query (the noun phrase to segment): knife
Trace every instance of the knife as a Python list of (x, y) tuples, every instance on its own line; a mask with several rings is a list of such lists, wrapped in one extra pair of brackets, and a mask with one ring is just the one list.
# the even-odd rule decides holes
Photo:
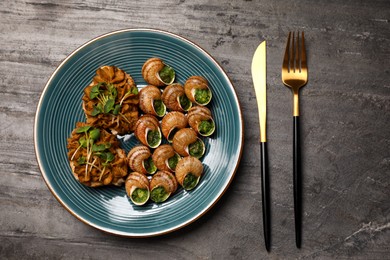
[(255, 90), (259, 116), (260, 128), (261, 159), (261, 174), (262, 196), (263, 225), (264, 236), (265, 246), (267, 251), (270, 251), (270, 203), (268, 169), (268, 157), (267, 153), (266, 130), (266, 41), (263, 41), (257, 48), (253, 56), (251, 69), (254, 86)]

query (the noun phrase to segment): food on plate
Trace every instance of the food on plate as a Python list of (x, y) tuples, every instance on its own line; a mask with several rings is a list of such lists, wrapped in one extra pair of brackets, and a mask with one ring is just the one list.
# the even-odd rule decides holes
[(185, 93), (189, 100), (194, 103), (198, 105), (203, 106), (207, 105), (211, 101), (212, 95), (212, 93), (208, 85), (208, 82), (204, 77), (200, 76), (190, 76), (186, 81), (184, 85), (184, 87)]
[(192, 129), (193, 129), (199, 134), (202, 136), (209, 136), (213, 134), (215, 130), (215, 123), (212, 117), (211, 111), (207, 107), (201, 106), (196, 106), (191, 108), (188, 112), (187, 116), (188, 118), (188, 122)]
[(153, 174), (156, 172), (157, 168), (154, 163), (152, 159), (152, 154), (147, 146), (141, 145), (137, 145), (130, 150), (127, 157), (128, 163), (129, 166), (131, 170), (144, 174)]
[(161, 129), (164, 136), (167, 140), (167, 141), (171, 143), (173, 139), (174, 134), (180, 129), (184, 128), (188, 126), (188, 120), (186, 116), (182, 113), (177, 111), (174, 111), (167, 113), (163, 118), (161, 122)]
[(158, 119), (154, 116), (149, 114), (145, 114), (140, 117), (137, 122), (135, 128), (134, 133), (136, 138), (143, 144), (151, 148), (155, 148), (159, 146), (161, 144), (162, 138), (161, 132)]
[(152, 85), (148, 85), (140, 90), (139, 95), (139, 105), (141, 110), (146, 114), (150, 114), (155, 116), (162, 117), (165, 115), (166, 111), (166, 107), (161, 98), (161, 90), (156, 87)]
[(178, 183), (186, 190), (190, 190), (194, 189), (197, 185), (202, 175), (203, 171), (203, 166), (200, 160), (194, 157), (190, 156), (181, 159), (178, 163), (176, 167), (176, 172), (175, 172)]
[(204, 155), (205, 151), (205, 146), (203, 141), (199, 138), (194, 130), (190, 128), (185, 128), (178, 130), (174, 135), (172, 144), (175, 151), (179, 154), (184, 157), (187, 156), (191, 156), (195, 157), (199, 159), (200, 158)]
[(105, 130), (96, 128), (86, 123), (78, 122), (67, 141), (68, 157), (74, 177), (81, 183), (87, 186), (95, 187), (107, 185), (114, 185), (119, 186), (123, 184), (127, 175), (128, 175), (127, 168), (126, 153), (119, 147), (119, 143), (115, 135), (111, 134)]
[[(82, 107), (86, 116), (86, 123), (78, 122), (68, 139), (68, 157), (74, 177), (81, 183), (87, 186), (94, 187), (109, 185), (115, 185), (119, 186), (125, 183), (125, 189), (128, 196), (135, 205), (144, 205), (149, 199), (157, 203), (165, 202), (177, 189), (179, 184), (186, 190), (191, 190), (196, 187), (203, 173), (203, 165), (199, 159), (205, 154), (205, 144), (199, 136), (207, 137), (213, 134), (215, 130), (215, 123), (210, 109), (205, 106), (210, 102), (212, 95), (206, 79), (201, 76), (192, 76), (187, 79), (184, 86), (178, 83), (173, 83), (175, 79), (175, 71), (158, 57), (147, 59), (142, 68), (142, 75), (148, 84), (139, 91), (132, 77), (120, 68), (113, 66), (104, 66), (97, 69), (96, 74), (93, 78), (91, 84), (84, 89), (83, 103)], [(116, 135), (131, 134), (133, 131), (136, 138), (141, 144), (132, 147), (126, 157), (126, 153), (121, 147)], [(143, 112), (140, 116), (139, 109)]]
[(147, 177), (143, 174), (136, 172), (131, 172), (127, 178), (125, 184), (125, 186), (126, 192), (131, 201), (136, 205), (143, 205), (149, 200), (150, 194), (149, 185), (149, 181)]
[(187, 97), (185, 94), (184, 88), (181, 84), (177, 83), (175, 83), (168, 85), (163, 91), (162, 95), (162, 99), (167, 108), (172, 111), (176, 111), (183, 112), (187, 111), (192, 107), (192, 103)]
[(171, 194), (172, 194), (177, 190), (178, 184), (175, 176), (171, 173), (167, 171), (158, 171), (157, 173), (153, 175), (152, 179), (150, 181), (150, 190), (151, 192), (150, 196), (151, 200), (157, 203), (159, 203), (163, 202), (169, 198)]
[(163, 62), (163, 60), (157, 57), (153, 57), (153, 58), (148, 59), (144, 64), (141, 71), (142, 75), (146, 82), (152, 85), (159, 87), (163, 87), (165, 86), (173, 83), (175, 79), (175, 72), (173, 68)]
[(152, 158), (152, 159), (154, 163), (158, 170), (173, 172), (175, 172), (175, 169), (178, 162), (181, 158), (179, 154), (175, 152), (172, 146), (168, 144), (164, 144), (157, 147), (153, 153)]
[(114, 134), (125, 134), (133, 131), (139, 115), (138, 108), (139, 99), (138, 96), (138, 90), (131, 76), (122, 70), (114, 66), (103, 66), (97, 70), (91, 84), (84, 89), (83, 104), (83, 109), (87, 118), (86, 122), (89, 124), (99, 128), (110, 130)]

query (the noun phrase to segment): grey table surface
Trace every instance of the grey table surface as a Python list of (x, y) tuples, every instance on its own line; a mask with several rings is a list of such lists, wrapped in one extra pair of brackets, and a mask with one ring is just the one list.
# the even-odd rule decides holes
[[(270, 258), (274, 259), (315, 258), (390, 259), (390, 79), (389, 75), (390, 45), (390, 0), (358, 1), (329, 0), (325, 1), (266, 1), (197, 0), (129, 1), (120, 0), (90, 1), (5, 0), (0, 3), (0, 259), (255, 259)], [(101, 34), (124, 28), (153, 28), (166, 30), (183, 36), (197, 43), (210, 53), (226, 71), (234, 85), (241, 105), (245, 128), (245, 136), (243, 154), (237, 173), (227, 192), (207, 214), (187, 227), (167, 235), (151, 238), (123, 238), (104, 233), (82, 223), (65, 210), (50, 192), (41, 175), (35, 156), (33, 133), (35, 112), (42, 91), (49, 77), (64, 58), (80, 45)], [(303, 165), (303, 244), (300, 250), (295, 248), (292, 185), (292, 95), (281, 83), (281, 65), (287, 34), (291, 30), (305, 30), (308, 55), (309, 83), (301, 91), (301, 114)], [(272, 250), (268, 254), (264, 247), (261, 212), (259, 130), (255, 95), (250, 72), (251, 59), (257, 45), (264, 40), (268, 40), (268, 135), (272, 212)]]

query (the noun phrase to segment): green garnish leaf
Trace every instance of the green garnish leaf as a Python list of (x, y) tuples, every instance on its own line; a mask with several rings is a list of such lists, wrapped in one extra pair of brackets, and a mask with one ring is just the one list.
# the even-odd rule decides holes
[(101, 87), (102, 83), (98, 83), (98, 84), (92, 87), (90, 94), (90, 99), (94, 99), (94, 98), (98, 97), (101, 92), (100, 89), (100, 85)]
[(114, 109), (112, 113), (112, 114), (117, 115), (118, 115), (121, 109), (121, 105), (120, 104), (116, 104), (118, 105), (115, 105)]
[(108, 83), (107, 88), (109, 92), (110, 97), (114, 99), (114, 101), (117, 95), (117, 90), (113, 84), (109, 84)]
[(84, 137), (86, 136), (81, 136), (83, 137), (80, 137), (78, 141), (81, 146), (81, 147), (86, 148), (88, 143), (86, 138)]
[(133, 87), (128, 91), (132, 94), (137, 95), (139, 92), (137, 87)]
[(92, 147), (92, 152), (101, 152), (107, 149), (107, 145), (105, 144), (93, 144)]
[(76, 133), (85, 133), (92, 127), (88, 125), (85, 126), (79, 127), (80, 128), (76, 129)]
[(86, 163), (86, 157), (82, 156), (78, 158), (77, 163), (80, 165), (85, 165)]
[(113, 98), (109, 98), (104, 105), (104, 113), (108, 113), (112, 110), (114, 109), (115, 101), (115, 99)]
[(93, 107), (93, 109), (91, 113), (92, 116), (96, 116), (101, 113), (103, 112), (102, 106), (100, 102), (98, 105), (97, 103), (97, 105)]
[(90, 130), (89, 135), (92, 140), (97, 141), (95, 140), (99, 139), (100, 135), (100, 130), (95, 128), (95, 129)]
[(165, 65), (159, 72), (160, 79), (166, 84), (171, 84), (174, 80), (175, 76), (175, 72), (171, 66)]

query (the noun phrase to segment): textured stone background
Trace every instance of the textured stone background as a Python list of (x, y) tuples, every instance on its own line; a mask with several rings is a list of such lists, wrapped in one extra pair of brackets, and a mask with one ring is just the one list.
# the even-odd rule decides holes
[[(323, 1), (265, 1), (198, 0), (154, 1), (95, 0), (84, 1), (0, 0), (0, 226), (0, 259), (145, 259), (149, 258), (182, 259), (258, 259), (315, 258), (390, 259), (390, 82), (389, 71), (390, 49), (390, 0), (358, 1), (331, 0)], [(61, 206), (49, 191), (41, 176), (34, 154), (33, 133), (34, 116), (38, 100), (48, 78), (63, 59), (81, 44), (101, 34), (122, 28), (152, 28), (163, 29), (186, 37), (202, 46), (221, 64), (231, 78), (241, 103), (245, 126), (245, 143), (243, 156), (236, 176), (228, 191), (212, 210), (199, 220), (182, 230), (160, 237), (145, 239), (126, 239), (103, 233), (78, 221)], [(303, 246), (301, 250), (295, 249), (294, 236), (292, 187), (292, 139), (291, 92), (281, 84), (280, 69), (288, 30), (305, 30), (308, 52), (309, 84), (301, 90), (301, 111), (304, 188)], [(262, 230), (259, 161), (259, 134), (255, 95), (250, 74), (251, 58), (256, 47), (263, 39), (268, 41), (268, 136), (272, 197), (272, 251), (268, 254), (264, 248)]]

